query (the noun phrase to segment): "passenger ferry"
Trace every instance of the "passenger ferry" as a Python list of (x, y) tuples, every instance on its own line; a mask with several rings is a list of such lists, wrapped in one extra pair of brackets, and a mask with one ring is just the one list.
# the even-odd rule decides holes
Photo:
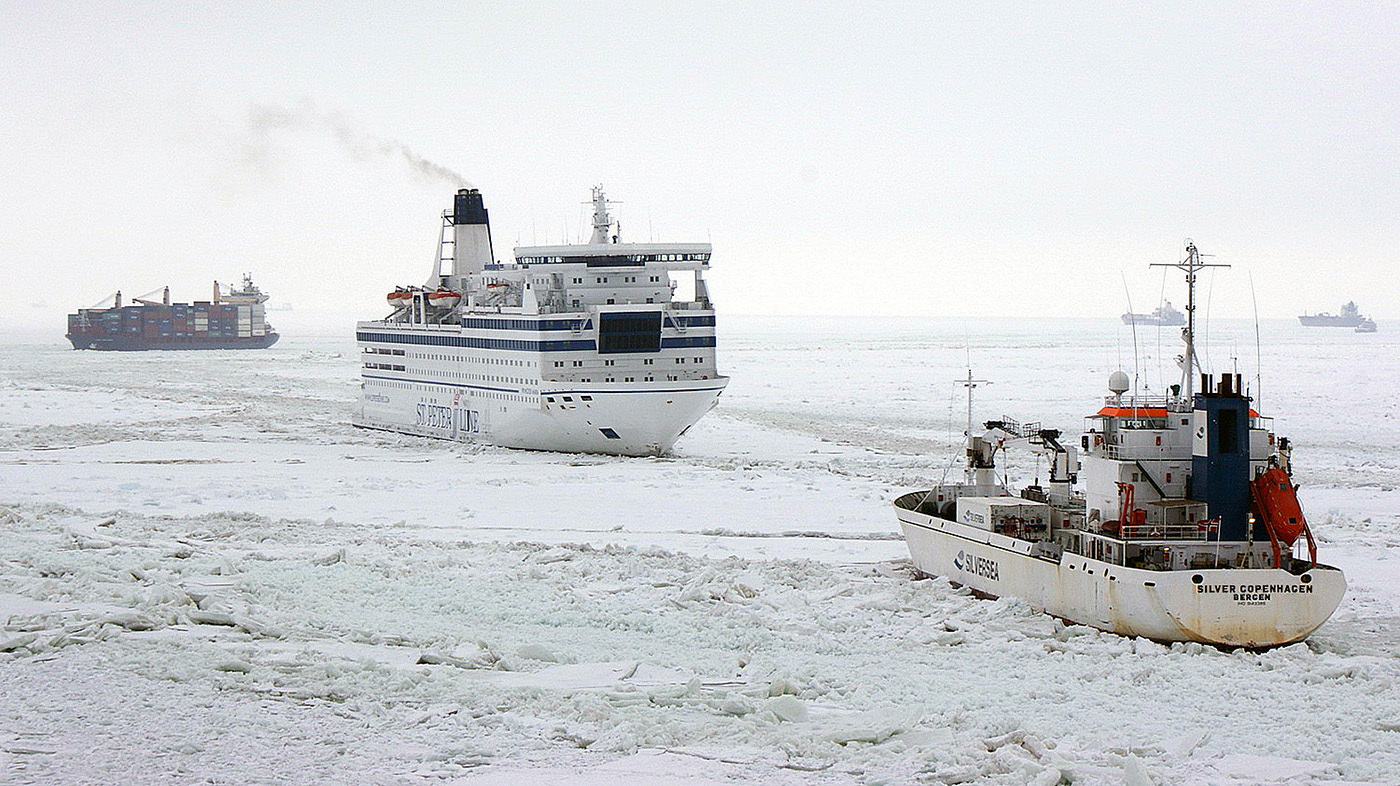
[[(902, 495), (893, 503), (915, 567), (920, 573), (943, 576), (986, 597), (1017, 596), (1063, 620), (1121, 634), (1169, 642), (1193, 641), (1223, 646), (1270, 647), (1300, 641), (1324, 623), (1339, 605), (1347, 586), (1341, 570), (1318, 562), (1316, 545), (1295, 494), (1289, 440), (1276, 437), (1269, 419), (1254, 410), (1238, 375), (1200, 376), (1200, 389), (1193, 387), (1199, 367), (1194, 350), (1194, 284), (1202, 263), (1194, 245), (1187, 243), (1187, 260), (1171, 264), (1187, 273), (1188, 298), (1182, 383), (1160, 398), (1129, 395), (1129, 377), (1119, 370), (1109, 377), (1109, 394), (1077, 443), (1060, 440), (1061, 431), (1005, 419), (985, 422), (985, 433), (973, 434), (972, 391), (980, 381), (969, 376), (966, 480)], [(1048, 483), (1012, 491), (996, 473), (996, 453), (1020, 441), (1048, 459)]]
[[(387, 296), (391, 313), (384, 319), (356, 323), (362, 358), (362, 394), (352, 422), (361, 427), (524, 449), (633, 455), (660, 455), (716, 404), (729, 379), (717, 372), (714, 310), (704, 277), (712, 252), (710, 243), (623, 243), (601, 186), (592, 191), (592, 235), (586, 244), (516, 247), (512, 265), (494, 260), (487, 208), (477, 189), (458, 190), (451, 210), (445, 211), (433, 272), (424, 286), (398, 287)], [(678, 299), (677, 286), (686, 275), (693, 279), (690, 299)]]

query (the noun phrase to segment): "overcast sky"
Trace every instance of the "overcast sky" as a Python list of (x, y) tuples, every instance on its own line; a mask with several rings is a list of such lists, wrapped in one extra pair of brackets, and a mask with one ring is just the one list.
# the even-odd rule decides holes
[[(1378, 318), (1400, 317), (1400, 54), (1398, 6), (1378, 4), (999, 4), (659, 3), (63, 3), (14, 0), (0, 5), (0, 310), (45, 321), (121, 289), (129, 296), (169, 283), (177, 300), (206, 299), (210, 281), (251, 272), (276, 301), (382, 316), (384, 291), (427, 278), (443, 211), (460, 178), (484, 191), (499, 257), (515, 245), (577, 237), (590, 185), (605, 184), (628, 239), (713, 242), (712, 283), (719, 309), (730, 313), (1111, 316), (1126, 310), (1125, 280), (1137, 311), (1156, 304), (1164, 277), (1148, 263), (1179, 260), (1185, 237), (1233, 268), (1212, 282), (1214, 313), (1251, 317), (1250, 276), (1265, 318), (1336, 309), (1349, 298)], [(1180, 306), (1183, 285), (1173, 276), (1166, 295)]]

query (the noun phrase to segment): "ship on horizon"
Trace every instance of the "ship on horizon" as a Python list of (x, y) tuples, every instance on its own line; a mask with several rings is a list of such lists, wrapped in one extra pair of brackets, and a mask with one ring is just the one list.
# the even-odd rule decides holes
[(1185, 315), (1173, 307), (1170, 301), (1164, 301), (1162, 305), (1147, 314), (1123, 313), (1121, 319), (1125, 325), (1139, 324), (1137, 325), (1177, 326), (1186, 325)]
[[(630, 455), (660, 455), (714, 406), (729, 380), (715, 368), (715, 313), (703, 275), (710, 265), (710, 243), (625, 243), (610, 213), (601, 185), (592, 189), (593, 231), (588, 243), (515, 248), (513, 265), (494, 260), (488, 214), (479, 190), (459, 189), (451, 210), (444, 211), (436, 263), (424, 286), (397, 287), (386, 296), (392, 313), (383, 319), (358, 322), (356, 329), (362, 357), (362, 390), (354, 425), (421, 436), (528, 449)], [(675, 277), (693, 273), (693, 294), (688, 301), (677, 298)]]
[(238, 349), (265, 349), (276, 343), (280, 337), (266, 321), (264, 305), (268, 298), (252, 281), (251, 275), (245, 274), (241, 287), (224, 289), (218, 282), (213, 283), (212, 300), (189, 303), (171, 303), (169, 287), (158, 288), (124, 305), (120, 290), (110, 297), (111, 306), (83, 309), (68, 315), (68, 337), (75, 350), (86, 349), (117, 351)]
[(1340, 313), (1335, 315), (1328, 312), (1323, 312), (1312, 315), (1305, 314), (1298, 317), (1302, 326), (1344, 327), (1359, 328), (1367, 319), (1360, 314), (1358, 305), (1353, 301), (1349, 301), (1341, 307)]

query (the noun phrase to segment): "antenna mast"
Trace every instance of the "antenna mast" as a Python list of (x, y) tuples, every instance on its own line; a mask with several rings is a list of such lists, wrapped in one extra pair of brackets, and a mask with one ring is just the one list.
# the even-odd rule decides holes
[(1201, 262), (1201, 255), (1191, 239), (1186, 239), (1186, 259), (1175, 263), (1151, 263), (1152, 267), (1174, 267), (1185, 272), (1188, 286), (1187, 317), (1187, 326), (1183, 336), (1186, 347), (1183, 368), (1183, 387), (1186, 399), (1191, 401), (1194, 391), (1195, 370), (1198, 364), (1196, 360), (1194, 348), (1195, 302), (1195, 287), (1198, 270), (1209, 267), (1229, 267), (1229, 264)]
[[(614, 221), (608, 212), (608, 205), (620, 203), (605, 198), (602, 184), (592, 187), (592, 198), (590, 202), (584, 204), (593, 206), (592, 233), (589, 244), (605, 244), (609, 242), (609, 234)], [(618, 222), (618, 231), (616, 235), (620, 236), (620, 222)]]
[[(967, 379), (958, 383), (966, 387), (968, 396), (967, 415), (967, 427), (965, 433), (965, 440), (970, 452), (973, 436), (973, 392), (976, 387), (987, 384), (991, 384), (989, 380), (974, 379), (972, 371), (969, 367)], [(965, 472), (969, 483), (975, 482), (974, 471), (970, 463)]]

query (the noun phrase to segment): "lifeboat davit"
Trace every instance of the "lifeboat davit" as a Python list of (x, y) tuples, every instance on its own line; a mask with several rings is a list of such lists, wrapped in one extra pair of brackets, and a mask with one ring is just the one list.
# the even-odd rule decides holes
[(401, 289), (397, 289), (387, 294), (387, 301), (389, 305), (396, 308), (406, 306), (411, 301), (413, 293), (409, 290)]
[(431, 305), (438, 308), (450, 309), (455, 307), (461, 301), (461, 293), (444, 288), (440, 288), (435, 291), (427, 293), (426, 297)]
[(1300, 535), (1307, 535), (1311, 558), (1315, 562), (1315, 546), (1289, 475), (1280, 467), (1273, 467), (1251, 481), (1250, 485), (1252, 513), (1264, 523), (1274, 546), (1276, 566), (1280, 561), (1280, 547), (1290, 548)]

